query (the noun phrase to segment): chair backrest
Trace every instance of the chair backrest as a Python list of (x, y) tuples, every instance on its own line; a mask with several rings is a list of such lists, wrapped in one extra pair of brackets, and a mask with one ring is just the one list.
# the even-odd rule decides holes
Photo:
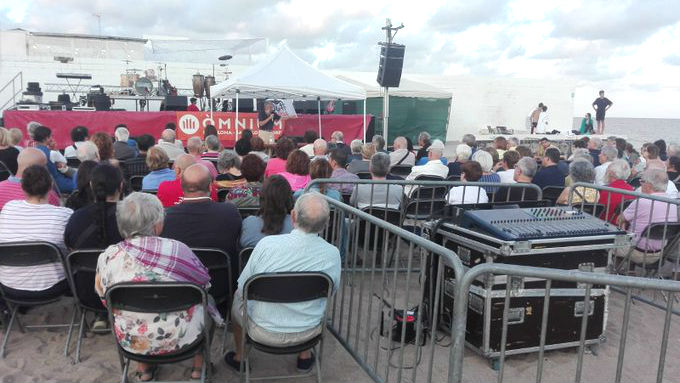
[(208, 291), (213, 297), (217, 304), (230, 300), (233, 295), (233, 285), (231, 267), (231, 258), (229, 254), (220, 249), (208, 248), (192, 248), (192, 250), (197, 257), (208, 270), (211, 278), (211, 286)]
[(407, 165), (401, 164), (399, 165), (395, 165), (390, 168), (390, 173), (395, 175), (402, 176), (406, 176), (410, 174), (412, 169), (412, 165)]
[(355, 174), (360, 178), (358, 179), (363, 179), (370, 180), (372, 177), (370, 172), (359, 172)]
[(193, 306), (207, 303), (207, 294), (202, 287), (190, 283), (176, 282), (125, 282), (116, 284), (107, 289), (106, 296), (107, 308), (110, 313), (115, 309), (141, 313), (166, 313), (186, 310)]
[(267, 302), (274, 303), (292, 303), (309, 301), (321, 298), (329, 298), (333, 288), (333, 282), (327, 274), (320, 272), (286, 272), (284, 273), (264, 273), (251, 276), (246, 282), (244, 286), (244, 297), (246, 300)]
[(67, 158), (67, 166), (73, 168), (78, 168), (81, 162), (78, 158), (73, 158)]
[(256, 215), (259, 210), (259, 206), (255, 206), (257, 207), (238, 207), (239, 212), (242, 218), (245, 218), (252, 215)]
[(124, 162), (122, 167), (124, 172), (125, 177), (130, 178), (134, 176), (142, 176), (147, 175), (150, 171), (145, 161), (141, 161), (138, 159), (131, 159)]
[(434, 175), (427, 175), (423, 174), (416, 177), (415, 180), (428, 181), (442, 181), (445, 179), (441, 177)]
[(579, 210), (580, 210), (595, 217), (599, 217), (606, 209), (606, 205), (597, 203), (594, 204), (590, 203), (584, 203), (582, 207), (581, 204), (576, 204), (572, 206)]
[(545, 186), (542, 190), (543, 199), (545, 199), (549, 200), (554, 204), (564, 189), (564, 186)]
[(130, 186), (133, 191), (140, 191), (142, 190), (143, 180), (144, 176), (138, 175), (134, 175), (130, 177)]
[(409, 197), (411, 200), (424, 199), (444, 199), (449, 189), (445, 186), (417, 186), (412, 189)]
[(147, 190), (142, 190), (142, 192), (151, 194), (156, 195), (157, 195), (158, 190), (156, 189), (151, 189)]
[(248, 247), (242, 249), (239, 254), (239, 273), (244, 270), (243, 269), (247, 263), (254, 249), (253, 247)]
[(670, 241), (674, 239), (680, 234), (680, 222), (660, 222), (656, 223), (652, 223), (646, 226), (640, 237), (643, 238), (647, 238), (655, 240), (663, 240)]
[(446, 206), (446, 201), (443, 199), (424, 199), (422, 200), (412, 200), (407, 203), (404, 211), (407, 218), (424, 219), (429, 219), (443, 214)]
[(9, 169), (4, 163), (5, 162), (0, 161), (0, 181), (3, 181), (9, 178), (12, 174), (12, 173)]
[(460, 175), (451, 175), (446, 178), (447, 181), (460, 181), (461, 177)]
[[(362, 247), (367, 246), (369, 250), (380, 250), (383, 248), (385, 235), (385, 230), (372, 224), (371, 224), (364, 220), (359, 220), (357, 235), (358, 245)], [(401, 228), (404, 216), (401, 210), (376, 206), (368, 206), (361, 209), (363, 211), (373, 216)], [(368, 234), (366, 227), (368, 224)]]
[(101, 312), (106, 312), (106, 308), (102, 304), (100, 298), (94, 289), (97, 263), (99, 256), (104, 250), (102, 249), (83, 249), (76, 250), (67, 255), (67, 269), (73, 283), (74, 296), (80, 306), (90, 310)]
[(639, 188), (641, 185), (641, 178), (639, 176), (632, 178), (628, 183), (635, 189)]
[(225, 201), (227, 196), (231, 189), (229, 188), (219, 188), (217, 192), (218, 201), (220, 202), (224, 202)]
[(18, 242), (0, 243), (0, 266), (19, 267), (33, 266), (54, 263), (64, 263), (62, 254), (60, 249), (53, 244), (47, 242), (36, 241), (32, 242)]

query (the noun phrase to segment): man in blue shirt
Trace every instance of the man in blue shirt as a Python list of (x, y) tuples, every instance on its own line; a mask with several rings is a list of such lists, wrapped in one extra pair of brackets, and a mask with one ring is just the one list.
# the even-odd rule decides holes
[(39, 126), (34, 129), (33, 138), (36, 143), (37, 143), (36, 148), (42, 151), (45, 155), (47, 159), (47, 168), (61, 193), (71, 193), (74, 188), (73, 182), (71, 178), (58, 171), (56, 165), (50, 160), (50, 146), (53, 146), (54, 142), (51, 136), (51, 130), (44, 126)]
[(556, 148), (552, 147), (545, 150), (545, 153), (543, 158), (541, 167), (534, 177), (532, 182), (537, 185), (542, 189), (547, 186), (559, 186), (563, 187), (565, 184), (565, 177), (561, 170), (557, 166), (560, 160), (560, 151)]
[[(224, 359), (229, 366), (238, 371), (243, 353), (241, 342), (243, 334), (244, 311), (243, 290), (246, 281), (252, 276), (260, 273), (295, 272), (305, 271), (326, 273), (332, 280), (335, 288), (340, 283), (341, 261), (338, 249), (325, 241), (319, 234), (323, 231), (329, 218), (329, 207), (323, 196), (314, 192), (301, 195), (297, 200), (291, 215), (294, 227), (290, 234), (274, 235), (266, 237), (259, 241), (238, 280), (238, 289), (235, 294), (232, 309), (233, 329), (236, 352), (232, 351), (226, 354)], [(248, 317), (248, 336), (258, 342), (275, 346), (284, 346), (302, 343), (320, 334), (324, 325), (321, 321), (326, 307), (326, 298), (306, 302), (282, 304), (262, 302), (251, 302), (247, 303)], [(297, 365), (299, 371), (310, 371), (313, 366), (314, 357), (308, 349), (299, 354)]]

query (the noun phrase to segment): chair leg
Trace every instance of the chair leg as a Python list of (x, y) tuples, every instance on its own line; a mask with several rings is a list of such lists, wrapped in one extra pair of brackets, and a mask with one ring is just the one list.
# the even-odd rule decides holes
[(220, 348), (220, 354), (218, 355), (224, 355), (225, 353), (226, 345), (227, 341), (228, 329), (228, 323), (225, 319), (224, 326), (224, 328), (222, 338), (222, 342)]
[(0, 358), (4, 359), (6, 352), (6, 345), (7, 345), (11, 330), (12, 330), (12, 326), (16, 318), (19, 306), (12, 306), (11, 316), (6, 328), (3, 340), (2, 345), (0, 348)]
[(76, 350), (75, 363), (79, 363), (80, 361), (81, 346), (84, 332), (86, 313), (85, 311), (82, 311), (79, 332), (77, 342)]
[(318, 383), (322, 383), (321, 370), (321, 360), (320, 355), (322, 347), (322, 343), (319, 343), (318, 351), (314, 353), (316, 361), (317, 382)]
[(129, 367), (130, 363), (130, 359), (126, 359), (123, 367), (121, 383), (127, 383), (128, 379)]
[(64, 356), (67, 357), (69, 352), (71, 337), (72, 339), (73, 328), (75, 324), (76, 317), (78, 310), (78, 309), (77, 305), (74, 305), (73, 312), (67, 336), (66, 343), (64, 351)]
[(249, 356), (249, 352), (248, 352), (244, 350), (244, 355), (242, 355), (242, 360), (246, 363), (241, 363), (242, 368), (245, 364), (245, 372), (242, 371), (242, 376), (245, 376), (245, 383), (249, 383), (250, 381), (250, 375)]

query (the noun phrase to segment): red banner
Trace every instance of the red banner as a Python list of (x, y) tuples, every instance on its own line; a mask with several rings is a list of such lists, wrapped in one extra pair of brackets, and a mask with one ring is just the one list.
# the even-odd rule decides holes
[[(219, 139), (225, 147), (233, 147), (237, 139), (241, 137), (241, 133), (246, 129), (252, 130), (254, 135), (258, 134), (258, 113), (239, 113), (238, 118), (238, 127), (236, 120), (236, 113), (230, 112), (214, 112), (212, 115), (208, 112), (177, 112), (177, 138), (184, 141), (189, 138), (194, 136), (203, 137), (205, 127), (212, 124), (217, 130)], [(277, 139), (282, 133), (282, 123), (275, 124), (273, 132)], [(238, 129), (238, 138), (237, 135), (237, 127)]]
[[(26, 128), (30, 122), (36, 122), (52, 129), (53, 137), (60, 149), (72, 144), (70, 133), (73, 127), (80, 125), (87, 127), (91, 134), (102, 131), (113, 135), (116, 124), (127, 124), (133, 137), (148, 134), (158, 138), (168, 122), (175, 122), (178, 127), (177, 131), (179, 138), (202, 134), (205, 124), (213, 122), (224, 145), (228, 147), (233, 146), (235, 135), (235, 113), (213, 113), (213, 121), (209, 120), (210, 114), (206, 112), (130, 112), (126, 111), (88, 112), (58, 111), (3, 111), (4, 127), (9, 128), (20, 128), (24, 133), (23, 146), (27, 145), (29, 139)], [(343, 131), (345, 143), (363, 136), (363, 115), (321, 115), (322, 137), (328, 140), (333, 131)], [(277, 137), (282, 134), (289, 136), (302, 136), (306, 130), (318, 131), (318, 115), (300, 115), (296, 118), (289, 119), (275, 126), (274, 130)], [(257, 131), (257, 113), (239, 113), (239, 131), (245, 128)], [(182, 130), (182, 118), (195, 124), (198, 120), (198, 127), (187, 126)], [(367, 126), (371, 120), (371, 116), (366, 116)], [(198, 129), (201, 133), (195, 132), (188, 134), (193, 129)]]

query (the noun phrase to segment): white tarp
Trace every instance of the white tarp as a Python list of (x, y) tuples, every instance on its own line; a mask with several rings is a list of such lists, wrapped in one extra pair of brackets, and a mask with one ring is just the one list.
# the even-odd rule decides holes
[[(389, 88), (390, 96), (403, 97), (427, 98), (442, 99), (452, 99), (452, 93), (445, 90), (434, 87), (424, 83), (411, 80), (402, 76), (399, 88)], [(361, 87), (365, 89), (369, 98), (383, 96), (383, 90), (377, 82), (375, 73), (365, 72), (337, 72), (334, 76), (342, 80)]]
[(211, 96), (234, 98), (238, 92), (240, 98), (272, 98), (298, 100), (312, 100), (316, 99), (329, 100), (341, 99), (346, 100), (364, 100), (367, 92), (362, 88), (321, 72), (292, 53), (287, 46), (282, 46), (279, 51), (239, 76), (211, 87)]

